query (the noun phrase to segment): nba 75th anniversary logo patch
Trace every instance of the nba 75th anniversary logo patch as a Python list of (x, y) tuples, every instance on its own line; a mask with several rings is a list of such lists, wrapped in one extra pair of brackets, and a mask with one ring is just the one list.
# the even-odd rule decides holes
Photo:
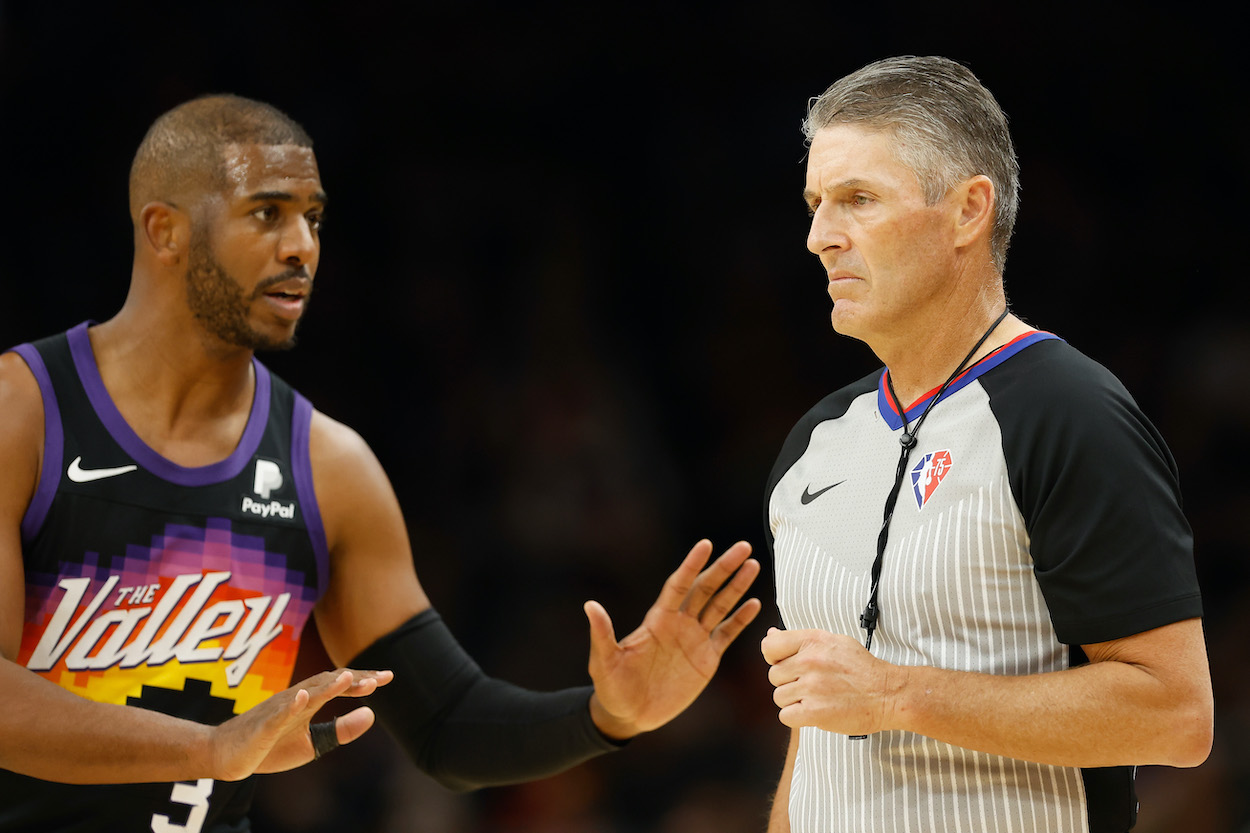
[(949, 450), (939, 450), (925, 455), (911, 471), (911, 480), (914, 494), (919, 509), (923, 509), (952, 467), (952, 458)]

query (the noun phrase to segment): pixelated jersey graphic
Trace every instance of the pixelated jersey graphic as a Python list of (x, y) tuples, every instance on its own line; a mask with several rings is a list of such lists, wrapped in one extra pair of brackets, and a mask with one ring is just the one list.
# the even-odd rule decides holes
[(89, 551), (80, 563), (62, 563), (60, 575), (28, 574), (27, 615), (18, 662), (67, 689), (96, 701), (123, 704), (152, 688), (183, 691), (189, 679), (206, 682), (213, 697), (230, 702), (239, 714), (289, 685), (302, 629), (317, 597), (302, 571), (287, 569), (285, 555), (265, 551), (262, 538), (233, 532), (229, 519), (210, 518), (205, 528), (171, 523), (148, 546), (128, 545), (124, 556), (105, 557)]
[(923, 509), (926, 504), (949, 471), (952, 465), (951, 453), (948, 449), (926, 454), (911, 471), (911, 480), (915, 497), (919, 509)]

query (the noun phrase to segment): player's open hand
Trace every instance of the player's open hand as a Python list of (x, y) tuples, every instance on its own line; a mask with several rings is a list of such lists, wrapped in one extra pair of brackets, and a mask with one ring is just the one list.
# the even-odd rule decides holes
[[(320, 673), (273, 696), (249, 710), (212, 729), (211, 752), (214, 776), (217, 780), (232, 781), (242, 779), (256, 772), (276, 772), (298, 767), (314, 759), (315, 755), (309, 727), (310, 722), (319, 709), (336, 697), (365, 697), (392, 680), (393, 672), (355, 671), (348, 668)], [(334, 732), (339, 745), (349, 743), (364, 734), (374, 723), (374, 714), (370, 708), (362, 706), (334, 721)]]
[(589, 671), (596, 688), (591, 700), (591, 714), (598, 728), (610, 737), (622, 739), (660, 727), (678, 715), (696, 699), (714, 674), (726, 649), (761, 610), (761, 602), (753, 597), (735, 608), (759, 573), (760, 563), (750, 558), (751, 548), (745, 541), (734, 544), (709, 567), (703, 570), (712, 552), (712, 543), (703, 539), (694, 546), (677, 570), (667, 579), (658, 598), (636, 630), (617, 643), (610, 617), (600, 603), (591, 600), (583, 606), (590, 624), (591, 640)]

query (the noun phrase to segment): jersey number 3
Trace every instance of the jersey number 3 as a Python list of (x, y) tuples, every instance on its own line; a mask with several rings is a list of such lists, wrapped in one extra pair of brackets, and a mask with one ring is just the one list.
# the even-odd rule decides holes
[(172, 823), (167, 815), (161, 814), (154, 814), (151, 821), (151, 830), (155, 833), (199, 833), (205, 820), (214, 783), (212, 779), (202, 778), (193, 784), (185, 783), (178, 783), (173, 786), (171, 801), (178, 804), (188, 805), (190, 810), (186, 824)]

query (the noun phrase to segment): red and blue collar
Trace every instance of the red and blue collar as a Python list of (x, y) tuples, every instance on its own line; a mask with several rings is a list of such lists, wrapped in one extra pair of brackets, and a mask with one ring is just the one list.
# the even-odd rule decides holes
[[(945, 400), (976, 379), (981, 375), (996, 367), (1022, 350), (1038, 342), (1060, 337), (1048, 332), (1035, 330), (1021, 335), (991, 353), (960, 374), (943, 392), (941, 399)], [(888, 369), (882, 371), (878, 384), (878, 411), (892, 431), (903, 427), (903, 421), (887, 389)], [(933, 396), (937, 393), (940, 386), (932, 389), (909, 407), (905, 415), (910, 424), (922, 414)]]

